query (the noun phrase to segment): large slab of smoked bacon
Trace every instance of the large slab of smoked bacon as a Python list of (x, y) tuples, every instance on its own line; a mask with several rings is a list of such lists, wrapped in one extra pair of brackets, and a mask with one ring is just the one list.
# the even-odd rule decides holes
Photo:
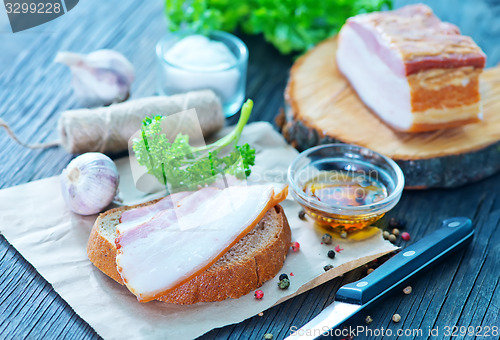
[(478, 121), (481, 117), (481, 105), (479, 89), (479, 76), (485, 64), (485, 55), (470, 37), (463, 36), (455, 25), (440, 21), (427, 6), (419, 4), (402, 7), (398, 10), (363, 14), (348, 19), (339, 34), (336, 59), (339, 70), (348, 80), (363, 102), (387, 124), (400, 131), (411, 132), (428, 131), (458, 126)]

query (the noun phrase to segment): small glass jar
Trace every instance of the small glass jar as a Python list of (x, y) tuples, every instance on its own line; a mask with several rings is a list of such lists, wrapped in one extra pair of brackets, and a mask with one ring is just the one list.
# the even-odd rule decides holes
[[(158, 78), (158, 90), (161, 95), (171, 95), (196, 90), (207, 89), (211, 89), (221, 98), (224, 114), (228, 117), (234, 115), (241, 107), (245, 98), (246, 76), (248, 60), (248, 50), (245, 44), (237, 37), (229, 33), (218, 31), (214, 31), (206, 36), (213, 41), (222, 42), (234, 55), (236, 62), (226, 67), (220, 68), (208, 67), (205, 69), (198, 67), (194, 68), (187, 65), (174, 64), (168, 61), (165, 56), (169, 49), (173, 47), (176, 43), (193, 33), (184, 31), (170, 32), (157, 43), (156, 52), (160, 68)], [(204, 51), (200, 50), (195, 52), (203, 55)]]
[[(361, 229), (374, 223), (399, 202), (404, 186), (404, 178), (402, 170), (394, 161), (372, 150), (358, 146), (346, 144), (328, 144), (311, 148), (299, 154), (291, 164), (288, 171), (288, 179), (292, 195), (295, 199), (304, 209), (306, 213), (318, 223), (332, 228), (349, 231)], [(336, 185), (341, 181), (333, 182), (339, 178), (344, 182), (355, 183), (355, 187), (349, 188), (354, 190), (347, 190), (342, 186), (340, 193), (358, 199), (355, 195), (357, 190), (366, 188), (365, 192), (360, 195), (361, 200), (354, 205), (344, 204), (333, 204), (326, 199), (322, 201), (305, 188), (316, 178), (322, 178), (322, 182), (317, 186), (323, 190), (332, 188), (336, 190), (340, 188)], [(377, 196), (375, 188), (380, 188), (384, 195)], [(370, 201), (366, 205), (362, 200), (370, 196)], [(337, 191), (323, 191), (331, 195)], [(343, 197), (338, 197), (338, 201), (342, 201)], [(329, 179), (333, 184), (329, 186)], [(332, 174), (339, 176), (334, 178)], [(328, 174), (327, 178), (323, 174)]]

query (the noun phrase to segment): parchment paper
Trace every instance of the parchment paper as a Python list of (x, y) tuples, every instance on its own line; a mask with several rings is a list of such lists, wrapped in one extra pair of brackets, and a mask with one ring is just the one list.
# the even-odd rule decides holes
[[(270, 280), (263, 285), (264, 296), (263, 300), (255, 300), (252, 293), (236, 300), (230, 299), (215, 303), (201, 303), (189, 306), (178, 306), (155, 301), (142, 304), (124, 287), (111, 280), (92, 265), (86, 256), (86, 246), (89, 234), (96, 216), (83, 217), (71, 213), (66, 207), (60, 192), (59, 180), (57, 176), (0, 191), (0, 229), (6, 238), (36, 269), (54, 288), (65, 301), (105, 339), (188, 339), (197, 337), (214, 328), (240, 322), (290, 297), (320, 284), (397, 248), (381, 237), (380, 233), (370, 239), (360, 242), (336, 240), (330, 245), (322, 245), (320, 241), (321, 233), (315, 230), (311, 221), (303, 221), (298, 218), (299, 205), (289, 198), (282, 204), (292, 229), (292, 240), (300, 242), (300, 251), (295, 253), (290, 251), (281, 272), (290, 274), (291, 286), (286, 290), (277, 289), (277, 279)], [(268, 123), (254, 123), (245, 128), (242, 138), (242, 142), (248, 142), (257, 149), (257, 159), (251, 180), (286, 180), (287, 167), (297, 153)], [(147, 198), (133, 188), (128, 158), (116, 161), (121, 175), (120, 189), (125, 203), (133, 203)], [(332, 260), (326, 256), (327, 251), (338, 245), (344, 249)], [(322, 267), (330, 263), (336, 267), (325, 273)]]

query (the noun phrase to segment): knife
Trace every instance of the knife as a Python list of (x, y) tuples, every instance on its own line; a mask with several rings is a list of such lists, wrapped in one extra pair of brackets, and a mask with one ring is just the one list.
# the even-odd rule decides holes
[(332, 331), (359, 311), (391, 290), (403, 283), (412, 276), (472, 239), (474, 232), (470, 218), (456, 217), (442, 221), (442, 226), (431, 234), (425, 237), (401, 251), (365, 277), (355, 282), (344, 285), (337, 292), (334, 302), (327, 307), (319, 314), (300, 329), (294, 330), (287, 340), (320, 339), (336, 334)]

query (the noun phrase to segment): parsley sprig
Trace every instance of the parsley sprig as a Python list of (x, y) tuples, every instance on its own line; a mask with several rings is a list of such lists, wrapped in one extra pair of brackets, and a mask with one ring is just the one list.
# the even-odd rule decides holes
[(212, 144), (200, 147), (192, 147), (189, 143), (189, 135), (178, 134), (173, 141), (169, 141), (167, 137), (162, 131), (161, 123), (164, 117), (159, 115), (152, 118), (146, 117), (143, 121), (141, 132), (141, 137), (134, 140), (133, 149), (139, 164), (147, 168), (148, 173), (156, 177), (160, 183), (164, 184), (168, 193), (186, 190), (192, 190), (215, 181), (218, 175), (223, 174), (233, 175), (241, 179), (248, 177), (251, 172), (250, 167), (255, 164), (255, 151), (247, 143), (241, 146), (236, 145), (249, 118), (253, 107), (253, 102), (247, 99), (242, 108), (239, 120), (234, 130), (229, 134)]
[(309, 49), (319, 42), (337, 33), (348, 17), (358, 14), (381, 10), (385, 8), (392, 8), (393, 0), (249, 0), (242, 1), (228, 0), (165, 0), (165, 11), (167, 18), (167, 23), (169, 31), (176, 31), (180, 29), (186, 29), (201, 33), (205, 33), (217, 30), (221, 30), (231, 32), (238, 28), (248, 34), (262, 34), (264, 38), (275, 46), (281, 53), (286, 54), (296, 51), (301, 52)]

